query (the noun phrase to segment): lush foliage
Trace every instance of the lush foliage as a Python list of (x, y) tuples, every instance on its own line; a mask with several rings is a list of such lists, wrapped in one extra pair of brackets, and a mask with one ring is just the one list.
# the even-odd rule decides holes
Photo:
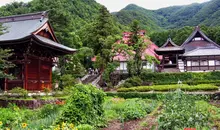
[(157, 91), (171, 91), (175, 90), (179, 88), (185, 91), (212, 91), (220, 89), (216, 86), (211, 84), (206, 84), (192, 85), (192, 86), (184, 84), (177, 84), (175, 85), (161, 85), (147, 86), (143, 86), (127, 88), (120, 88), (116, 91), (121, 92), (133, 92), (135, 91), (140, 92)]
[(139, 77), (135, 76), (130, 78), (129, 78), (124, 82), (126, 83), (123, 83), (120, 87), (128, 88), (136, 86), (141, 86), (143, 82)]
[(173, 93), (166, 95), (166, 96), (163, 102), (164, 102), (164, 105), (162, 113), (158, 118), (159, 128), (161, 130), (166, 130), (170, 129), (175, 130), (175, 129), (194, 128), (201, 129), (204, 128), (208, 128), (209, 124), (209, 118), (210, 116), (208, 112), (207, 113), (208, 109), (203, 110), (199, 107), (197, 107), (195, 103), (195, 99), (191, 97), (186, 94), (185, 94), (180, 90), (178, 90), (174, 93)]
[[(47, 128), (48, 128), (53, 124), (60, 113), (60, 106), (54, 105), (47, 105), (39, 109), (35, 110), (22, 109), (14, 105), (11, 105), (7, 108), (0, 108), (0, 114), (1, 112), (0, 120), (2, 123), (2, 128), (17, 129), (24, 129), (41, 130)], [(0, 127), (1, 129), (1, 125)]]
[(20, 87), (17, 87), (13, 88), (13, 89), (9, 91), (9, 93), (16, 94), (17, 94), (22, 97), (27, 97), (28, 95), (28, 91)]
[(103, 106), (104, 101), (104, 97), (105, 93), (91, 85), (85, 85), (79, 84), (74, 86), (71, 92), (71, 95), (68, 100), (59, 119), (57, 121), (58, 123), (65, 122), (69, 123), (73, 123), (77, 125), (82, 124), (87, 124), (99, 126), (102, 125), (104, 118), (104, 110), (102, 104)]
[(146, 115), (147, 114), (153, 111), (157, 105), (157, 101), (148, 100), (138, 99), (139, 98), (133, 99), (128, 99), (126, 100), (122, 98), (111, 98), (107, 97), (104, 106), (105, 111), (105, 115), (108, 121), (109, 120), (118, 119), (122, 121), (129, 120), (137, 119), (145, 117)]
[[(13, 76), (9, 74), (8, 74), (4, 71), (7, 69), (13, 68), (14, 67), (14, 63), (13, 65), (9, 60), (8, 62), (8, 58), (12, 55), (11, 50), (4, 49), (0, 48), (0, 78), (6, 78), (4, 77), (9, 78), (13, 78)], [(0, 32), (1, 34), (1, 29)]]
[[(9, 60), (8, 62), (8, 58), (12, 55), (11, 50), (5, 49), (0, 48), (0, 78), (13, 78), (12, 75), (6, 73), (5, 71), (6, 69), (10, 69), (10, 68), (14, 67), (14, 63), (13, 65)], [(5, 29), (0, 23), (0, 35), (3, 34), (3, 30)]]
[(200, 100), (201, 101), (196, 101), (196, 105), (202, 112), (206, 114), (209, 113), (210, 113), (210, 117), (211, 115), (210, 119), (213, 121), (211, 123), (215, 124), (213, 125), (217, 127), (217, 129), (220, 129), (220, 121), (219, 123), (220, 117), (220, 108), (209, 104), (208, 102)]
[(205, 84), (219, 82), (220, 72), (214, 72), (196, 73), (189, 72), (183, 73), (151, 73), (145, 72), (141, 74), (140, 77), (144, 82), (152, 82), (154, 84), (176, 84), (179, 82), (177, 81), (182, 81), (183, 83), (192, 84), (201, 84), (201, 83)]

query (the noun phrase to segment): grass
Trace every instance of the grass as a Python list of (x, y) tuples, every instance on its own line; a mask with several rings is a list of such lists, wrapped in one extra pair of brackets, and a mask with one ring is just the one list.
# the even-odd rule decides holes
[(120, 88), (116, 91), (121, 92), (144, 92), (153, 91), (151, 90), (156, 91), (162, 91), (160, 92), (167, 91), (173, 91), (179, 88), (185, 91), (212, 91), (220, 89), (216, 86), (211, 84), (204, 84), (194, 85), (190, 86), (186, 84), (182, 84), (182, 85), (177, 84), (175, 85), (161, 85), (147, 86), (143, 86), (128, 88)]

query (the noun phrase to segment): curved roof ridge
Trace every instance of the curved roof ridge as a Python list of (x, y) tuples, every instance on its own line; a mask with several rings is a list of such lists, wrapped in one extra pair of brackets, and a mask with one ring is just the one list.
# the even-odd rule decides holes
[(0, 23), (15, 22), (20, 21), (31, 20), (38, 19), (43, 20), (43, 19), (48, 17), (48, 11), (40, 11), (42, 12), (30, 13), (26, 14), (14, 15), (2, 17), (0, 17)]
[(170, 42), (172, 46), (173, 45), (175, 47), (180, 47), (174, 43), (171, 38), (168, 38), (165, 44), (160, 47), (162, 48), (166, 47)]
[(220, 46), (209, 38), (201, 31), (199, 26), (196, 26), (193, 32), (192, 33), (185, 41), (181, 46), (182, 47), (183, 47), (188, 43), (194, 38), (195, 38), (196, 34), (198, 33), (207, 41), (214, 44), (215, 45), (220, 48)]

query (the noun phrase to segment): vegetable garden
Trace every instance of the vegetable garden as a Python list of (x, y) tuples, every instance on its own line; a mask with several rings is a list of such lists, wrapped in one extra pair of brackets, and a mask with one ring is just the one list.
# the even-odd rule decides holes
[(112, 96), (108, 96), (102, 91), (90, 85), (86, 85), (78, 84), (71, 88), (71, 93), (66, 99), (65, 103), (52, 104), (48, 104), (38, 109), (32, 110), (25, 108), (20, 108), (15, 105), (11, 104), (6, 108), (0, 108), (0, 128), (4, 130), (6, 129), (17, 130), (23, 129), (40, 130), (121, 130), (125, 129), (134, 130), (148, 129), (171, 130), (169, 129), (176, 130), (187, 128), (192, 128), (208, 130), (211, 129), (220, 129), (220, 115), (219, 100), (212, 101), (206, 96), (197, 96), (184, 94), (184, 92), (179, 89), (173, 92), (164, 94), (153, 95), (150, 97), (139, 97), (131, 96), (126, 98)]

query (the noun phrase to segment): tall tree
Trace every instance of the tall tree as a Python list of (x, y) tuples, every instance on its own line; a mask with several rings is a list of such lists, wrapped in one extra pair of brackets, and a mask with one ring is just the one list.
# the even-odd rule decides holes
[(115, 24), (113, 20), (112, 16), (109, 12), (106, 7), (102, 6), (99, 11), (99, 14), (94, 24), (92, 24), (92, 28), (88, 38), (90, 39), (90, 44), (88, 44), (86, 45), (94, 49), (94, 53), (97, 57), (96, 64), (101, 70), (105, 70), (104, 69), (111, 60), (110, 61), (111, 57), (112, 46), (116, 41), (118, 37), (117, 38), (117, 33), (118, 35), (120, 31)]
[(136, 74), (139, 75), (140, 75), (142, 68), (142, 59), (144, 52), (147, 48), (149, 43), (146, 40), (147, 38), (140, 35), (139, 32), (140, 31), (139, 22), (135, 20), (134, 20), (131, 25), (131, 28), (132, 36), (130, 40), (131, 44), (132, 43), (134, 54), (133, 63), (135, 70)]

